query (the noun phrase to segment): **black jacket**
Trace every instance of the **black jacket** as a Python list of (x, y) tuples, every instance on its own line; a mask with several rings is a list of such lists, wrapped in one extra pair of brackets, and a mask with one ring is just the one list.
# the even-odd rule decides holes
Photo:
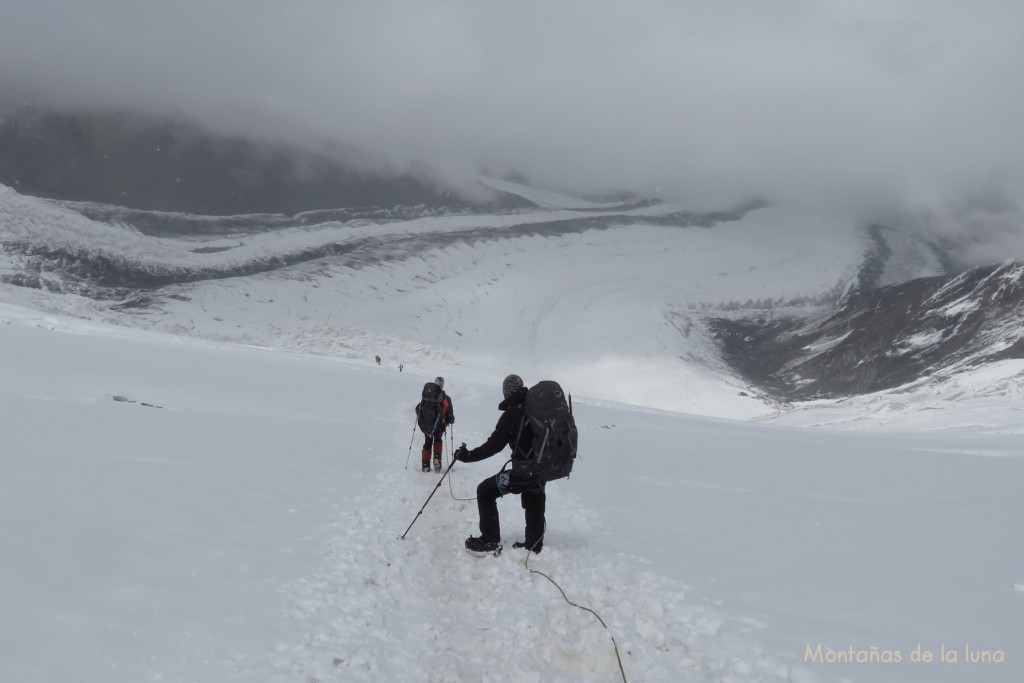
[(480, 446), (469, 451), (463, 459), (464, 462), (473, 462), (483, 460), (500, 452), (508, 445), (512, 450), (512, 460), (522, 460), (528, 458), (532, 441), (532, 432), (524, 420), (524, 405), (528, 389), (523, 387), (498, 405), (503, 412), (489, 438)]

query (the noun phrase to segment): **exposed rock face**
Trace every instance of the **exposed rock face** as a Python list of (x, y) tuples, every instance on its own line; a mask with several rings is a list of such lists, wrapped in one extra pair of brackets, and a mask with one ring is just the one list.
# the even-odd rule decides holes
[(742, 320), (713, 319), (711, 323), (728, 360), (751, 381), (778, 395), (791, 399), (832, 398), (888, 389), (965, 364), (978, 364), (1000, 359), (1024, 357), (1024, 266), (1013, 263), (975, 268), (954, 277), (927, 277), (848, 297), (835, 312), (810, 320), (757, 318)]

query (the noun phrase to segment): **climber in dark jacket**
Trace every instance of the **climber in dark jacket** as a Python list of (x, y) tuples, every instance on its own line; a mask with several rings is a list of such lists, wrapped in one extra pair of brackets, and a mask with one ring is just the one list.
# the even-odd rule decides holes
[(437, 400), (428, 401), (424, 398), (415, 408), (418, 426), (424, 434), (425, 439), (421, 454), (422, 472), (430, 472), (430, 456), (433, 452), (433, 463), (435, 471), (440, 471), (442, 466), (443, 438), (448, 427), (454, 424), (453, 404), (450, 398), (444, 391), (444, 378), (439, 376), (433, 382), (437, 387), (440, 394)]
[[(514, 543), (514, 547), (525, 547), (535, 552), (541, 552), (545, 527), (546, 494), (544, 484), (532, 479), (525, 479), (504, 468), (499, 473), (480, 482), (477, 489), (480, 536), (467, 538), (465, 544), (471, 552), (494, 552), (500, 545), (501, 537), (497, 499), (509, 493), (521, 495), (521, 503), (525, 513), (525, 541)], [(528, 390), (519, 376), (510, 374), (502, 383), (504, 400), (498, 406), (502, 413), (492, 434), (480, 447), (470, 450), (463, 443), (454, 453), (455, 459), (464, 462), (476, 462), (490, 457), (510, 446), (512, 461), (529, 458), (532, 435), (529, 425), (525, 423), (524, 405)]]

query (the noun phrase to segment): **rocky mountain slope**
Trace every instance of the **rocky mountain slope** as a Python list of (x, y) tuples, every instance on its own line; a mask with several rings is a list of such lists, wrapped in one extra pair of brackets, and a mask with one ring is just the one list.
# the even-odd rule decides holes
[(848, 396), (897, 387), (924, 377), (944, 375), (966, 367), (1009, 358), (1024, 358), (1024, 267), (1014, 262), (976, 268), (952, 277), (926, 277), (850, 295), (831, 311), (811, 318), (758, 316), (741, 319), (715, 318), (710, 322), (730, 363), (748, 379), (779, 396), (794, 400)]

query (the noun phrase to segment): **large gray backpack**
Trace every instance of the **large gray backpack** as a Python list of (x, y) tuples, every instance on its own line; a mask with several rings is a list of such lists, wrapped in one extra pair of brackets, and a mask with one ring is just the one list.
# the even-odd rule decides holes
[(523, 478), (536, 480), (542, 483), (557, 479), (568, 477), (571, 472), (577, 452), (578, 433), (569, 400), (558, 383), (549, 379), (533, 385), (527, 393), (524, 409), (524, 427), (529, 427), (532, 434), (532, 445), (528, 459), (512, 461), (512, 471)]
[(443, 426), (443, 405), (444, 393), (440, 386), (433, 382), (427, 382), (422, 390), (421, 401), (416, 407), (417, 422), (420, 429), (424, 434), (431, 435), (437, 433), (439, 426)]

